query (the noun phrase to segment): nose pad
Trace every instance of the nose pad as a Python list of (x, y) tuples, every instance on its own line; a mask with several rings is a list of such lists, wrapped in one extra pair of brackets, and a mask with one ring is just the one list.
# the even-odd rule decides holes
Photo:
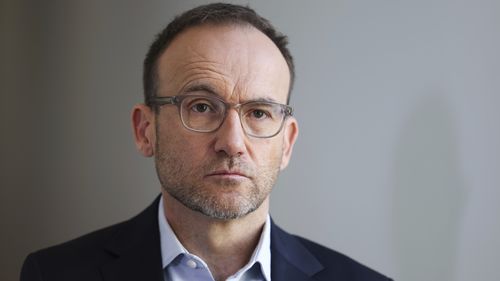
[(246, 136), (242, 126), (238, 112), (235, 110), (229, 110), (223, 122), (219, 128), (216, 133), (216, 139), (215, 143), (214, 148), (216, 152), (223, 152), (229, 156), (240, 156), (246, 153), (246, 147), (245, 140)]

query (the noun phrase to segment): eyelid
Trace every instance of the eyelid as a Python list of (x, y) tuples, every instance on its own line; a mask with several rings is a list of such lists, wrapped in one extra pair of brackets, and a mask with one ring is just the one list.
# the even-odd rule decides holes
[(272, 115), (272, 111), (260, 108), (249, 108), (249, 109), (243, 112), (242, 110), (242, 114), (245, 115), (251, 114), (256, 111), (258, 111), (262, 112), (266, 115)]

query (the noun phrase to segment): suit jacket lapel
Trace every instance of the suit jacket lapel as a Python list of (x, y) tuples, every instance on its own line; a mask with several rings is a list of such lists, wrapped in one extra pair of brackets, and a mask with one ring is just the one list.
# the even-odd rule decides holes
[[(122, 227), (104, 248), (115, 258), (110, 262), (105, 264), (101, 269), (104, 281), (131, 281), (136, 280), (163, 281), (163, 271), (161, 261), (161, 253), (158, 220), (157, 215), (160, 196), (146, 210), (122, 225)], [(302, 244), (298, 239), (282, 230), (271, 221), (271, 280), (276, 281), (293, 281), (310, 280), (312, 276), (324, 268), (321, 264)]]
[(323, 267), (319, 261), (300, 243), (297, 238), (287, 233), (271, 222), (271, 279), (274, 281), (284, 280), (289, 281), (310, 280), (312, 276), (323, 269)]
[(116, 257), (113, 261), (106, 264), (101, 268), (104, 281), (130, 281), (134, 280), (163, 281), (163, 271), (161, 261), (161, 255), (159, 231), (157, 217), (159, 196), (151, 206), (134, 218), (124, 224), (122, 229), (117, 233), (106, 247), (107, 251)]

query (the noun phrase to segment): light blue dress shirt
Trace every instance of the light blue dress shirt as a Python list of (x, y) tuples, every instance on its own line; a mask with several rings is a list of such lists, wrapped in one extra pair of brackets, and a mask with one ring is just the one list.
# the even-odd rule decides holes
[[(164, 271), (164, 277), (165, 281), (215, 281), (206, 263), (199, 257), (188, 252), (180, 242), (171, 228), (166, 219), (164, 211), (163, 198), (161, 198), (159, 203), (158, 218), (160, 234), (162, 264)], [(270, 274), (271, 267), (270, 236), (270, 219), (268, 215), (259, 242), (250, 259), (246, 265), (233, 275), (229, 277), (226, 281), (271, 281)]]

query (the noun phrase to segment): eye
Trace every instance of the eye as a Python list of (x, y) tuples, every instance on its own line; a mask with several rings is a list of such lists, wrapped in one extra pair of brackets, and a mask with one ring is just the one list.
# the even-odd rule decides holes
[(272, 118), (272, 114), (269, 113), (271, 112), (261, 109), (253, 109), (249, 111), (248, 111), (246, 115), (247, 115), (249, 119), (252, 119), (256, 121), (262, 121), (267, 119)]
[(262, 119), (266, 117), (267, 115), (265, 111), (256, 109), (251, 112), (251, 116), (254, 118), (258, 119)]
[(204, 98), (200, 98), (194, 97), (196, 98), (189, 98), (185, 100), (185, 108), (194, 113), (203, 114), (214, 113), (218, 112), (218, 105), (214, 101)]
[(201, 113), (207, 112), (207, 111), (211, 110), (211, 106), (206, 103), (204, 103), (198, 102), (200, 103), (196, 103), (191, 106), (191, 109), (196, 112)]

